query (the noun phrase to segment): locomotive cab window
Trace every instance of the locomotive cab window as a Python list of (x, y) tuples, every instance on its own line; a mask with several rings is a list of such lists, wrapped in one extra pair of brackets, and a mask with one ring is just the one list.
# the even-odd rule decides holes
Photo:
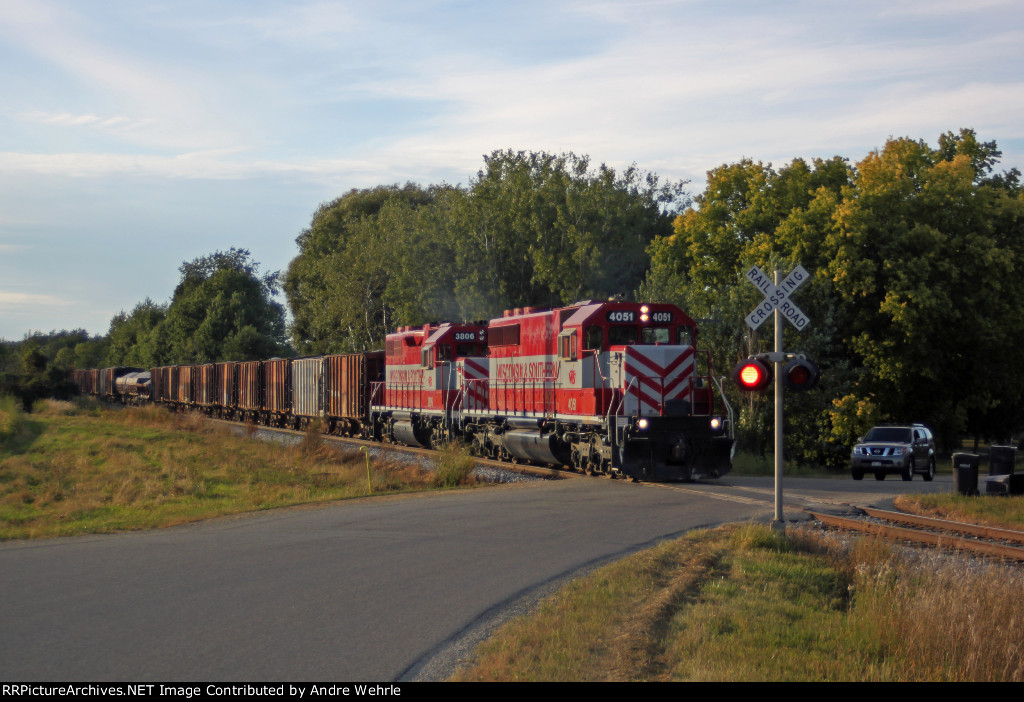
[(662, 327), (646, 327), (641, 330), (641, 343), (650, 345), (653, 344), (667, 344), (670, 340), (670, 329)]
[(559, 346), (559, 357), (564, 360), (576, 360), (578, 354), (577, 339), (575, 330), (568, 332), (564, 332), (560, 335), (558, 340)]
[(609, 346), (624, 345), (631, 345), (636, 343), (637, 335), (637, 327), (633, 325), (614, 325), (609, 328)]
[(586, 328), (583, 348), (587, 350), (600, 350), (602, 347), (603, 336), (601, 326), (593, 325)]
[(677, 343), (680, 345), (693, 345), (693, 329), (686, 326), (680, 326), (678, 329), (678, 338)]

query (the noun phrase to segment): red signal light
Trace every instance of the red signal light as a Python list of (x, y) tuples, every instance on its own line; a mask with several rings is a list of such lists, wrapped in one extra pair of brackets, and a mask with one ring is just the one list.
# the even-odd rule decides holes
[(763, 390), (772, 382), (772, 372), (769, 364), (755, 357), (751, 357), (741, 362), (734, 369), (733, 378), (740, 389), (753, 392)]
[(785, 387), (790, 390), (797, 391), (809, 390), (816, 386), (819, 378), (820, 372), (817, 364), (807, 359), (795, 358), (786, 364), (782, 375)]
[(740, 383), (751, 388), (763, 382), (764, 373), (758, 364), (748, 364), (743, 366), (740, 372)]

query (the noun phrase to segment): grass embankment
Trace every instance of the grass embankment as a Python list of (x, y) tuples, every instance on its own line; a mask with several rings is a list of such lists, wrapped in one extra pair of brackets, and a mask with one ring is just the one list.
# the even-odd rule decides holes
[[(300, 445), (288, 447), (235, 435), (230, 429), (194, 415), (174, 415), (155, 407), (105, 411), (96, 405), (44, 402), (32, 414), (22, 414), (12, 401), (0, 400), (0, 539), (25, 538), (152, 528), (254, 510), (369, 495), (365, 454), (325, 443), (319, 434), (309, 431)], [(371, 476), (372, 494), (450, 487), (471, 482), (472, 460), (456, 450), (441, 455), (441, 470), (433, 472), (405, 463), (373, 458)]]
[(476, 663), (457, 677), (462, 680), (672, 681), (676, 680), (785, 681), (1024, 680), (1024, 599), (1019, 597), (1024, 578), (1001, 568), (969, 569), (961, 565), (912, 564), (874, 539), (848, 543), (808, 531), (782, 536), (761, 526), (734, 526), (691, 534), (612, 564), (570, 584), (541, 604), (536, 614), (509, 623), (478, 649)]

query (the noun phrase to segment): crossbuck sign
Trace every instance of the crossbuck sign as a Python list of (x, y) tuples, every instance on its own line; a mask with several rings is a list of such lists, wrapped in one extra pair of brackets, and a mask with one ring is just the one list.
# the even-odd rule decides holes
[(809, 278), (808, 272), (799, 264), (778, 286), (773, 283), (771, 277), (754, 264), (746, 273), (747, 279), (764, 294), (764, 301), (746, 317), (746, 322), (752, 330), (758, 329), (762, 323), (772, 316), (772, 312), (776, 310), (798, 330), (804, 329), (809, 323), (809, 319), (789, 298), (798, 287)]

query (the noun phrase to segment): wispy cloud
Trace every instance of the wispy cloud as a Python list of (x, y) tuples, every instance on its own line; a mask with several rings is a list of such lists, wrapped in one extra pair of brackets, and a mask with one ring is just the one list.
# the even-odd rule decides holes
[(60, 127), (92, 127), (102, 129), (130, 127), (133, 123), (137, 126), (146, 122), (134, 122), (126, 116), (118, 116), (106, 117), (93, 114), (74, 114), (66, 112), (60, 113), (31, 112), (20, 115), (24, 121)]
[(62, 308), (67, 307), (72, 307), (82, 304), (76, 301), (67, 300), (51, 295), (0, 291), (0, 309), (7, 311), (12, 311), (17, 308), (32, 307)]
[(141, 53), (109, 46), (94, 35), (100, 34), (97, 25), (77, 13), (76, 6), (57, 6), (45, 0), (6, 0), (0, 4), (0, 37), (50, 65), (76, 82), (94, 102), (116, 105), (121, 115), (103, 118), (91, 113), (79, 114), (71, 112), (49, 115), (49, 124), (68, 126), (123, 126), (128, 122), (138, 128), (122, 133), (137, 143), (156, 148), (201, 148), (230, 143), (234, 134), (187, 76)]

